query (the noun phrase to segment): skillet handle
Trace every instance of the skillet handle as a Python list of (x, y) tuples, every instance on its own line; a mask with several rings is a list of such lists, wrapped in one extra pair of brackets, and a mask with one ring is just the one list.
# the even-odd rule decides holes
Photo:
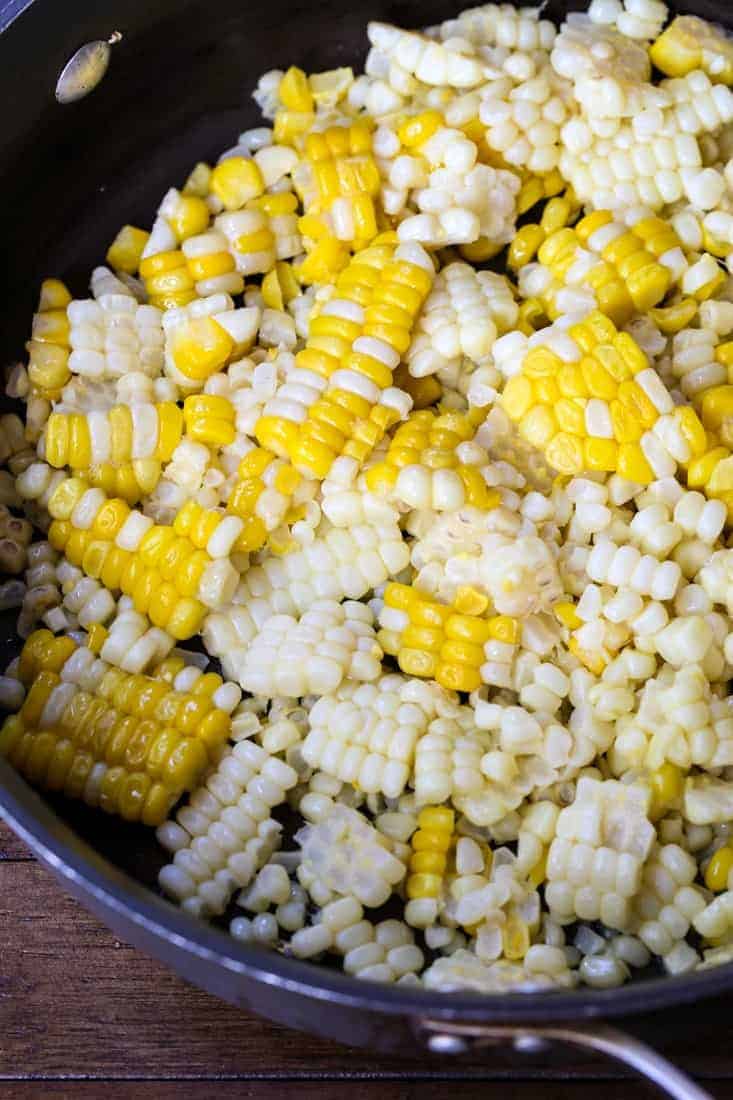
[(418, 1035), (427, 1048), (435, 1053), (458, 1054), (488, 1046), (509, 1043), (518, 1051), (530, 1054), (541, 1053), (554, 1043), (561, 1043), (602, 1053), (635, 1069), (674, 1100), (713, 1100), (710, 1094), (698, 1086), (691, 1078), (646, 1044), (623, 1031), (601, 1023), (593, 1023), (587, 1028), (571, 1024), (529, 1025), (510, 1025), (471, 1023), (461, 1023), (423, 1018), (417, 1024)]

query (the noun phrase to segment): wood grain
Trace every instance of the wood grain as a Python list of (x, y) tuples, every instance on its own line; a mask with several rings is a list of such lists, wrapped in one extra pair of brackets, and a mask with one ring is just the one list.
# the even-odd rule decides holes
[[(460, 1059), (384, 1056), (300, 1034), (231, 1007), (190, 986), (156, 962), (121, 942), (67, 895), (4, 826), (0, 825), (0, 1097), (37, 1097), (139, 1097), (140, 1082), (155, 1082), (153, 1096), (162, 1100), (185, 1093), (187, 1100), (236, 1097), (291, 1099), (326, 1100), (362, 1100), (438, 1100), (454, 1091), (465, 1100), (505, 1096), (508, 1083), (518, 1100), (578, 1100), (592, 1078), (595, 1098), (642, 1100), (654, 1094), (637, 1081), (620, 1080), (624, 1072), (606, 1061), (558, 1051), (536, 1062), (513, 1060), (504, 1053), (479, 1053)], [(733, 997), (715, 1005), (667, 1013), (646, 1026), (656, 1044), (687, 1070), (707, 1077), (714, 1097), (733, 1097)]]

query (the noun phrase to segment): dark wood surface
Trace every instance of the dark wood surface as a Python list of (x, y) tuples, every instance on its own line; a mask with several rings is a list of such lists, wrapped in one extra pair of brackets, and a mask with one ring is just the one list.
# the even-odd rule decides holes
[[(385, 1056), (296, 1033), (224, 1004), (186, 984), (163, 967), (119, 940), (68, 897), (5, 826), (0, 823), (0, 1098), (136, 1098), (203, 1100), (210, 1097), (281, 1100), (441, 1100), (455, 1096), (468, 1100), (588, 1100), (638, 1100), (654, 1097), (654, 1091), (609, 1063), (572, 1052), (559, 1052), (544, 1061), (513, 1063), (483, 1053), (459, 1060)], [(715, 1098), (733, 1098), (733, 995), (724, 1000), (661, 1014), (642, 1028), (663, 1052), (702, 1080)]]

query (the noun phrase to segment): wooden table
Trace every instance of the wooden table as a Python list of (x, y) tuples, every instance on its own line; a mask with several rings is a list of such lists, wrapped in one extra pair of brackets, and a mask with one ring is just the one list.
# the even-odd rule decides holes
[[(655, 1092), (606, 1062), (571, 1053), (540, 1062), (509, 1063), (475, 1055), (462, 1060), (386, 1057), (296, 1033), (228, 1006), (186, 984), (162, 966), (120, 941), (69, 897), (0, 822), (0, 1098), (85, 1098), (170, 1100), (173, 1096), (192, 1100), (241, 1098), (285, 1100), (457, 1100), (649, 1100)], [(733, 1098), (733, 995), (711, 1004), (665, 1013), (645, 1025), (647, 1035), (687, 1070), (700, 1076), (716, 1098)]]

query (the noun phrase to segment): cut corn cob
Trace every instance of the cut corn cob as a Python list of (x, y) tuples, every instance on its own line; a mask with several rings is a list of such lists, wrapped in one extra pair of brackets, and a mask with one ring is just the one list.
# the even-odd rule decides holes
[(183, 695), (177, 698), (164, 690), (152, 696), (144, 679), (112, 670), (88, 649), (77, 648), (69, 638), (55, 638), (47, 631), (38, 631), (29, 638), (21, 656), (20, 675), (30, 689), (18, 715), (7, 719), (0, 733), (0, 751), (32, 781), (131, 820), (139, 820), (148, 825), (160, 824), (183, 791), (194, 787), (217, 747), (227, 738), (228, 716), (212, 710), (194, 735), (193, 731), (208, 708), (201, 700)]
[[(122, 500), (106, 498), (102, 490), (89, 488), (81, 478), (68, 478), (55, 488), (49, 499), (49, 511), (53, 518), (49, 531), (49, 542), (87, 575), (99, 579), (107, 588), (132, 596), (136, 610), (149, 616), (154, 625), (165, 629), (176, 639), (188, 638), (199, 630), (207, 605), (217, 606), (230, 600), (239, 577), (226, 557), (236, 519), (222, 532), (223, 517), (212, 514), (213, 525), (201, 547), (203, 527), (198, 524), (191, 539), (170, 528), (158, 526), (140, 512), (129, 508)], [(216, 558), (206, 551), (215, 550)]]
[(478, 364), (487, 360), (494, 340), (515, 326), (518, 316), (518, 309), (506, 278), (487, 271), (477, 272), (467, 264), (455, 263), (447, 266), (440, 272), (420, 314), (406, 359), (410, 374), (419, 379), (440, 370), (460, 366), (463, 356)]
[(189, 804), (178, 811), (175, 822), (166, 822), (157, 832), (162, 845), (174, 853), (172, 862), (160, 870), (159, 881), (164, 892), (178, 901), (184, 910), (196, 916), (209, 916), (223, 913), (234, 891), (248, 885), (279, 845), (280, 824), (271, 817), (271, 810), (283, 802), (287, 791), (297, 783), (297, 774), (291, 767), (248, 739), (234, 746), (194, 793)]
[[(504, 337), (506, 343), (494, 350), (498, 367), (514, 372), (513, 345), (525, 340), (525, 350), (518, 373), (512, 373), (500, 401), (526, 441), (543, 450), (548, 462), (562, 473), (578, 475), (582, 470), (616, 471), (628, 480), (647, 485), (655, 477), (671, 476), (678, 462), (688, 464), (706, 433), (693, 410), (676, 408), (658, 375), (649, 366), (645, 354), (627, 333), (619, 333), (605, 314), (594, 312), (581, 321), (543, 330), (527, 340)], [(536, 399), (544, 393), (548, 403)]]
[(356, 897), (361, 904), (367, 907), (378, 907), (388, 899), (395, 885), (403, 880), (406, 869), (404, 863), (391, 852), (388, 839), (368, 823), (365, 817), (355, 810), (337, 804), (330, 814), (316, 824), (307, 825), (296, 834), (296, 841), (300, 844), (302, 860), (299, 869), (299, 878), (304, 870), (335, 895)]
[(561, 811), (557, 824), (557, 832), (548, 855), (546, 895), (549, 908), (563, 919), (575, 917), (586, 920), (601, 920), (609, 927), (622, 930), (629, 927), (632, 919), (630, 900), (639, 890), (644, 865), (651, 851), (655, 831), (648, 820), (648, 794), (641, 788), (608, 780), (604, 782), (583, 777), (578, 783), (575, 803)]
[[(336, 690), (345, 677), (355, 681), (375, 680), (380, 675), (382, 651), (376, 641), (369, 609), (352, 600), (340, 605), (332, 600), (316, 600), (299, 620), (287, 615), (276, 615), (266, 620), (257, 636), (249, 647), (237, 677), (243, 688), (253, 694), (269, 697), (283, 696), (297, 698), (307, 695), (324, 695)], [(231, 658), (227, 667), (232, 668)]]
[(69, 355), (71, 333), (66, 311), (72, 297), (64, 284), (58, 279), (46, 279), (42, 284), (38, 308), (33, 318), (31, 339), (26, 346), (29, 354), (28, 377), (33, 393), (44, 398), (57, 398), (70, 376)]
[(408, 586), (392, 583), (385, 589), (385, 606), (380, 618), (381, 631), (378, 637), (385, 651), (396, 656), (401, 669), (409, 675), (434, 679), (448, 690), (468, 692), (477, 690), (481, 684), (481, 667), (490, 656), (485, 650), (492, 640), (512, 645), (518, 640), (518, 624), (507, 616), (477, 617), (488, 607), (489, 601), (485, 596), (478, 614), (463, 614), (456, 608), (425, 600), (418, 591)]
[(428, 409), (412, 414), (395, 432), (383, 460), (370, 467), (366, 473), (366, 484), (373, 492), (383, 494), (400, 503), (412, 508), (427, 508), (438, 512), (456, 510), (467, 505), (487, 511), (501, 503), (499, 493), (488, 488), (479, 468), (489, 458), (485, 451), (472, 443), (476, 417), (459, 413), (445, 413), (437, 416)]
[(404, 790), (412, 773), (415, 745), (436, 713), (436, 692), (398, 675), (386, 674), (371, 684), (343, 684), (333, 693), (324, 694), (312, 707), (309, 716), (309, 731), (302, 745), (302, 756), (309, 765), (346, 783), (354, 783), (367, 794), (380, 792), (391, 798), (397, 798)]

